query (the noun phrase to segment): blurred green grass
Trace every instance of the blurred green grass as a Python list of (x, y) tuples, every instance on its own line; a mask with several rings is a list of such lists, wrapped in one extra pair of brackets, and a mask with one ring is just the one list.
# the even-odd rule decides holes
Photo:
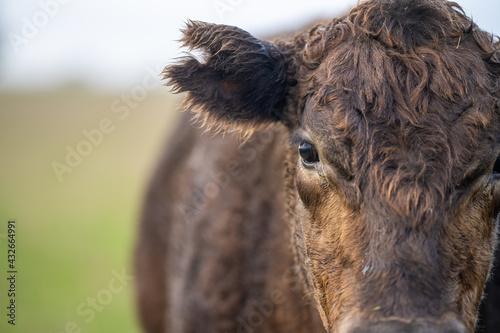
[[(132, 263), (137, 222), (144, 190), (167, 135), (176, 122), (179, 100), (166, 93), (150, 93), (146, 99), (130, 110), (130, 115), (122, 120), (111, 110), (111, 103), (122, 94), (103, 94), (87, 91), (62, 90), (42, 93), (0, 93), (0, 277), (0, 332), (53, 333), (66, 332), (67, 322), (75, 322), (81, 332), (140, 332), (134, 304), (134, 282), (129, 283), (121, 292), (115, 293), (95, 314), (94, 319), (77, 311), (78, 306), (99, 295), (103, 298), (110, 282), (114, 280), (113, 271), (133, 274)], [(103, 118), (111, 119), (116, 128), (112, 133), (104, 134), (103, 140), (72, 172), (63, 175), (63, 182), (59, 181), (51, 165), (55, 160), (65, 165), (66, 145), (75, 148), (80, 141), (85, 140), (82, 130), (95, 129)], [(7, 323), (7, 243), (5, 237), (8, 219), (15, 219), (17, 224), (17, 273), (16, 323), (14, 327)]]

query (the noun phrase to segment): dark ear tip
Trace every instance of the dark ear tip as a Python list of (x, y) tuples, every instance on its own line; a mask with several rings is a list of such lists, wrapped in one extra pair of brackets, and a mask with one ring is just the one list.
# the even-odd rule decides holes
[(166, 81), (165, 86), (171, 87), (173, 93), (179, 93), (184, 92), (188, 90), (189, 85), (186, 84), (190, 82), (190, 76), (194, 73), (199, 69), (200, 65), (194, 58), (190, 57), (183, 57), (178, 63), (174, 64), (167, 65), (163, 70), (161, 74), (162, 75), (162, 79)]
[(175, 93), (176, 91), (174, 78), (173, 80), (174, 65), (169, 65), (165, 67), (161, 73), (162, 79), (164, 82), (165, 80), (165, 86), (169, 86), (172, 87), (172, 91)]

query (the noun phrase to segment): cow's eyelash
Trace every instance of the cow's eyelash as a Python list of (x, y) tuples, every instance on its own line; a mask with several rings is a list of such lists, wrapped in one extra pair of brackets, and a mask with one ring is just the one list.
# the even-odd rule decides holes
[(304, 141), (305, 141), (301, 136), (297, 135), (293, 135), (290, 141), (289, 139), (289, 145), (296, 145)]
[(309, 138), (309, 134), (308, 136), (306, 131), (301, 128), (300, 128), (294, 132), (293, 131), (291, 140), (288, 142), (290, 146), (291, 145), (296, 145), (302, 142), (306, 142), (312, 144), (310, 145), (314, 145), (313, 140)]

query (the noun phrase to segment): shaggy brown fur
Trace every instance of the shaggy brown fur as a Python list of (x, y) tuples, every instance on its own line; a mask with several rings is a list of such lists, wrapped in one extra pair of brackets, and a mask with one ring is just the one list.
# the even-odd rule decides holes
[[(179, 129), (153, 182), (146, 206), (137, 258), (141, 306), (145, 326), (152, 332), (319, 332), (319, 318), (307, 308), (307, 298), (313, 295), (324, 328), (331, 333), (376, 332), (473, 332), (482, 293), (492, 260), (495, 244), (496, 219), (500, 208), (500, 183), (494, 165), (500, 153), (500, 54), (492, 36), (480, 30), (455, 4), (439, 0), (371, 0), (360, 4), (345, 17), (314, 28), (287, 41), (262, 42), (239, 28), (190, 21), (184, 32), (183, 45), (205, 52), (204, 64), (189, 56), (164, 71), (175, 91), (186, 91), (186, 105), (210, 128), (246, 134), (247, 140), (242, 146), (231, 136), (200, 139), (196, 130)], [(282, 279), (288, 273), (304, 282), (303, 289), (289, 287)], [(287, 301), (272, 300), (273, 292), (279, 292)], [(293, 254), (285, 233), (292, 231)], [(261, 312), (262, 321), (258, 320), (253, 311)], [(231, 174), (234, 164), (242, 169)], [(241, 149), (254, 152), (245, 157)], [(166, 271), (157, 270), (165, 262)], [(301, 146), (302, 161), (296, 149)], [(294, 269), (293, 256), (300, 269)]]

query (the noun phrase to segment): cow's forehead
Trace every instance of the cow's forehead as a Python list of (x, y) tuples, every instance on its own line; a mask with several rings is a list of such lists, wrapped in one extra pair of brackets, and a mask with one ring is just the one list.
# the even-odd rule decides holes
[(307, 94), (304, 121), (309, 121), (308, 125), (331, 135), (334, 129), (343, 132), (351, 132), (351, 127), (359, 127), (361, 118), (366, 123), (386, 124), (386, 131), (397, 130), (410, 126), (415, 128), (426, 127), (435, 127), (445, 132), (457, 127), (481, 125), (485, 132), (493, 119), (495, 111), (495, 99), (491, 94), (491, 79), (478, 50), (460, 49), (439, 46), (423, 48), (406, 53), (392, 50), (370, 39), (350, 38), (340, 43), (330, 50), (319, 66), (309, 76), (305, 82)]

